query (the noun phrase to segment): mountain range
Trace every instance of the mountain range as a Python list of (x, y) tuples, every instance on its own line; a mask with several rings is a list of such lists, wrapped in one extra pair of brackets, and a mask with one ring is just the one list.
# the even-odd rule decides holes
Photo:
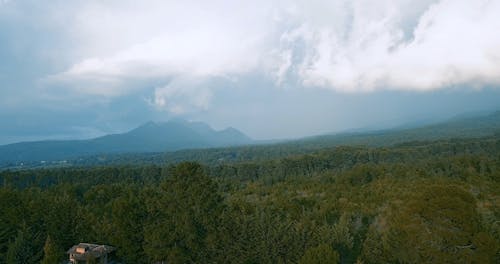
[(205, 162), (222, 161), (241, 161), (258, 159), (262, 156), (268, 158), (309, 153), (323, 149), (339, 146), (389, 146), (397, 144), (409, 144), (428, 141), (457, 138), (477, 138), (500, 134), (500, 112), (477, 115), (462, 115), (442, 122), (412, 127), (400, 127), (386, 130), (349, 132), (336, 134), (330, 134), (285, 141), (255, 141), (236, 129), (232, 128), (216, 131), (206, 124), (201, 122), (189, 122), (181, 120), (177, 120), (161, 123), (149, 122), (126, 133), (109, 135), (87, 140), (59, 140), (28, 142), (24, 142), (0, 146), (0, 168), (17, 168), (47, 166), (58, 166), (59, 162), (68, 161), (66, 165), (87, 164), (132, 163), (161, 163), (188, 160), (196, 160)]
[(83, 156), (107, 153), (111, 154), (126, 153), (163, 152), (194, 148), (205, 148), (244, 145), (253, 143), (253, 140), (238, 130), (233, 128), (227, 128), (223, 130), (217, 131), (206, 124), (201, 122), (190, 122), (182, 120), (176, 120), (162, 123), (148, 122), (128, 132), (120, 134), (113, 134), (86, 140), (54, 140), (27, 142), (22, 142), (0, 146), (0, 162), (44, 161), (63, 160)]

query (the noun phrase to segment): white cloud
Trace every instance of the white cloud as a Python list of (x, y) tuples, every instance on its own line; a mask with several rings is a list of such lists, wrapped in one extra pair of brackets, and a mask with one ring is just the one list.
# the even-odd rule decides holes
[[(201, 79), (247, 73), (258, 68), (265, 52), (264, 42), (268, 29), (264, 19), (269, 11), (262, 12), (258, 6), (211, 2), (211, 3), (184, 2), (180, 4), (170, 2), (154, 1), (138, 5), (134, 2), (113, 1), (106, 4), (91, 2), (75, 17), (74, 28), (78, 34), (74, 37), (81, 41), (82, 53), (87, 53), (91, 55), (77, 62), (64, 72), (50, 77), (50, 80), (74, 84), (70, 87), (76, 87), (79, 92), (112, 96), (128, 93), (133, 87), (127, 84), (127, 79), (144, 80), (159, 78), (175, 78), (179, 76), (188, 76), (193, 79)], [(247, 11), (251, 13), (251, 17), (244, 16)]]
[(350, 92), (384, 89), (400, 89), (427, 90), (443, 88), (458, 85), (500, 84), (500, 33), (500, 16), (500, 1), (490, 1), (482, 0), (476, 1), (444, 0), (429, 6), (419, 17), (411, 38), (405, 38), (403, 24), (408, 23), (403, 20), (400, 9), (389, 8), (375, 12), (358, 1), (353, 3), (353, 15), (351, 25), (348, 32), (339, 32), (336, 28), (323, 25), (304, 23), (302, 27), (296, 29), (294, 42), (299, 39), (306, 42), (307, 55), (301, 63), (299, 74), (305, 85), (323, 87)]
[[(221, 76), (230, 77), (259, 71), (276, 80), (277, 86), (292, 78), (297, 79), (305, 86), (321, 87), (348, 92), (371, 91), (381, 89), (428, 90), (460, 85), (500, 84), (500, 1), (436, 0), (416, 1), (408, 0), (302, 1), (257, 1), (241, 5), (232, 1), (182, 1), (149, 1), (139, 3), (135, 1), (87, 1), (68, 26), (74, 29), (73, 37), (78, 46), (81, 59), (65, 71), (49, 78), (54, 81), (66, 83), (78, 92), (106, 96), (117, 96), (145, 87), (130, 85), (130, 81), (137, 82), (153, 79), (169, 79), (161, 88), (156, 89), (151, 102), (155, 107), (181, 113), (192, 107), (203, 109), (209, 105), (210, 91), (192, 89), (193, 83), (203, 86), (203, 80)], [(188, 106), (175, 105), (177, 99)], [(190, 87), (183, 86), (187, 79)]]
[(190, 79), (178, 78), (164, 86), (155, 88), (153, 97), (146, 100), (150, 105), (160, 111), (166, 111), (176, 115), (196, 112), (206, 110), (209, 108), (212, 95), (212, 91), (200, 84), (204, 83), (200, 80), (194, 81)]

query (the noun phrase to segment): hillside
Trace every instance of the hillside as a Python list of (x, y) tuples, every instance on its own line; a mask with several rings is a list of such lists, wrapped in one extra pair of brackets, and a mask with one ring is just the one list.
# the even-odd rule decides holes
[(14, 162), (13, 163), (36, 161), (55, 161), (66, 160), (81, 156), (87, 156), (106, 153), (109, 154), (176, 151), (181, 149), (217, 147), (239, 145), (252, 143), (252, 140), (241, 132), (233, 128), (229, 128), (220, 131), (216, 131), (206, 124), (199, 122), (190, 122), (179, 120), (162, 123), (149, 122), (126, 133), (108, 135), (88, 140), (59, 140), (28, 142), (24, 142), (0, 146), (0, 163)]
[(456, 117), (443, 122), (410, 128), (396, 129), (390, 129), (375, 131), (352, 133), (345, 133), (328, 135), (306, 138), (292, 143), (314, 149), (342, 145), (377, 146), (387, 146), (414, 141), (429, 141), (453, 138), (475, 138), (487, 136), (500, 132), (500, 111), (484, 115)]
[(386, 147), (401, 144), (408, 145), (412, 144), (416, 145), (435, 140), (469, 138), (477, 138), (494, 135), (500, 133), (500, 112), (479, 116), (457, 117), (444, 122), (414, 128), (396, 129), (390, 129), (383, 131), (377, 131), (334, 134), (287, 141), (279, 143), (258, 145), (258, 144), (234, 147), (180, 150), (172, 152), (160, 153), (133, 153), (114, 155), (98, 155), (82, 157), (71, 161), (71, 165), (83, 166), (131, 164), (173, 164), (188, 160), (192, 160), (206, 164), (216, 164), (249, 161), (261, 161), (295, 155), (314, 153), (326, 149), (341, 146), (355, 146)]
[(155, 263), (167, 260), (171, 263), (425, 263), (500, 263), (500, 181), (500, 135), (480, 138), (443, 140), (383, 147), (343, 147), (324, 149), (318, 153), (268, 160), (204, 166), (191, 162), (185, 162), (174, 165), (138, 165), (5, 171), (0, 172), (0, 237), (0, 263), (5, 263), (13, 253), (31, 261), (11, 263), (38, 263), (47, 251), (62, 261), (68, 248), (81, 242), (94, 241), (115, 247), (119, 263)]
[[(216, 132), (204, 123), (193, 123), (182, 121), (159, 124), (150, 122), (128, 133), (107, 136), (88, 141), (64, 141), (38, 142), (14, 144), (18, 153), (24, 153), (13, 161), (4, 157), (17, 157), (13, 154), (5, 153), (11, 149), (6, 146), (0, 146), (0, 167), (4, 169), (9, 168), (25, 168), (71, 166), (84, 166), (134, 164), (173, 164), (187, 160), (191, 160), (207, 164), (215, 164), (248, 161), (261, 161), (283, 157), (313, 153), (329, 148), (334, 148), (340, 146), (358, 146), (381, 147), (402, 144), (420, 144), (429, 141), (445, 139), (476, 138), (494, 135), (500, 132), (500, 111), (486, 115), (457, 117), (444, 122), (419, 127), (350, 133), (333, 134), (286, 141), (270, 144), (262, 144), (258, 141), (253, 141), (237, 130), (232, 128)], [(51, 158), (53, 162), (41, 163)], [(66, 161), (60, 162), (62, 156)], [(162, 137), (163, 133), (170, 137)], [(85, 151), (90, 149), (94, 152)]]

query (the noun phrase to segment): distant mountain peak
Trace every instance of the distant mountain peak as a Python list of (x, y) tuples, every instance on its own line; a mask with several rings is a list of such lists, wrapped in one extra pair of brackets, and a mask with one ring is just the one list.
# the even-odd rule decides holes
[(231, 127), (228, 127), (222, 130), (223, 131), (235, 131), (240, 132), (240, 131), (230, 126)]
[(145, 127), (157, 127), (158, 125), (159, 124), (153, 121), (149, 121), (139, 126), (138, 128)]
[(217, 131), (204, 122), (193, 122), (182, 119), (176, 119), (165, 122), (157, 122), (149, 121), (128, 132), (120, 134), (113, 134), (88, 140), (72, 141), (65, 140), (57, 141), (49, 141), (27, 142), (8, 145), (4, 146), (0, 146), (0, 161), (26, 161), (49, 160), (61, 160), (80, 156), (110, 153), (135, 153), (172, 151), (184, 149), (233, 146), (247, 144), (251, 144), (253, 141), (241, 132), (233, 128), (226, 129), (222, 131)]
[(238, 134), (243, 134), (242, 132), (232, 127), (228, 127), (224, 129), (219, 131), (219, 132), (223, 133)]

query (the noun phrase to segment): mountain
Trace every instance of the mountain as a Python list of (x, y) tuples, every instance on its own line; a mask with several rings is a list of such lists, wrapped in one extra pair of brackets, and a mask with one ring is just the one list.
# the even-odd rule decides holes
[[(374, 147), (398, 145), (424, 145), (430, 141), (460, 138), (476, 138), (494, 136), (500, 136), (500, 112), (481, 115), (461, 115), (443, 122), (413, 127), (399, 127), (385, 130), (348, 132), (311, 137), (301, 139), (275, 142), (265, 141), (253, 141), (234, 128), (230, 128), (220, 131), (215, 131), (204, 123), (177, 120), (166, 123), (156, 123), (150, 122), (127, 133), (107, 136), (85, 141), (53, 141), (31, 142), (0, 146), (0, 169), (17, 169), (41, 167), (141, 164), (169, 164), (189, 160), (209, 164), (218, 164), (222, 162), (236, 162), (274, 159), (311, 153), (338, 146), (370, 146)], [(64, 160), (68, 163), (50, 162), (44, 163), (39, 161)], [(20, 167), (20, 162), (25, 163)]]
[(254, 141), (241, 132), (233, 128), (229, 128), (219, 131), (214, 130), (207, 124), (200, 122), (189, 122), (182, 120), (168, 121), (170, 122), (159, 123), (149, 122), (126, 133), (109, 135), (87, 140), (57, 140), (15, 143), (7, 145), (0, 146), (0, 162), (47, 161), (64, 160), (82, 156), (101, 154), (136, 153), (173, 151), (182, 149), (199, 148), (220, 147), (250, 144)]
[(482, 115), (462, 115), (455, 117), (443, 122), (408, 128), (402, 127), (391, 129), (372, 131), (354, 132), (315, 136), (288, 142), (287, 144), (295, 145), (310, 149), (316, 149), (339, 146), (339, 145), (370, 146), (376, 147), (381, 146), (389, 146), (404, 143), (413, 142), (430, 141), (455, 138), (476, 138), (489, 136), (500, 133), (500, 111)]

